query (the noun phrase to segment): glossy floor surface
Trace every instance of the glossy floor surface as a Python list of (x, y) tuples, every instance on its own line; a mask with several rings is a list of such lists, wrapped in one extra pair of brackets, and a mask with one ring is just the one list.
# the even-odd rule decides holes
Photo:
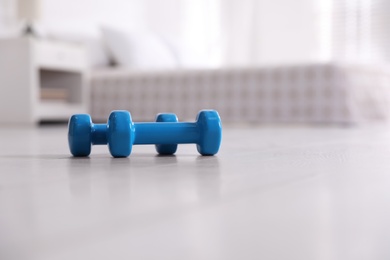
[(166, 157), (156, 156), (153, 146), (135, 146), (129, 159), (111, 159), (106, 147), (94, 147), (91, 158), (77, 159), (69, 155), (65, 127), (43, 127), (26, 129), (0, 128), (0, 259), (78, 260), (137, 259), (167, 259), (171, 260), (198, 259), (344, 259), (390, 259), (390, 127), (351, 128), (253, 127), (225, 127), (221, 152), (215, 157), (199, 157), (193, 144), (180, 146), (176, 156)]

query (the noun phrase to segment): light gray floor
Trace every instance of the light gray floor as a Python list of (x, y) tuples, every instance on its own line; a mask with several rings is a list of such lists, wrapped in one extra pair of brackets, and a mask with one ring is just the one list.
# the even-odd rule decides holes
[(215, 157), (199, 157), (193, 145), (180, 146), (176, 157), (158, 157), (151, 146), (135, 146), (132, 156), (126, 159), (113, 159), (109, 155), (106, 147), (94, 147), (92, 157), (85, 159), (70, 158), (67, 146), (66, 129), (61, 127), (50, 128), (28, 129), (0, 128), (0, 259), (70, 259), (74, 260), (141, 259), (300, 259), (390, 259), (390, 127), (356, 128), (315, 128), (225, 127), (221, 152)]

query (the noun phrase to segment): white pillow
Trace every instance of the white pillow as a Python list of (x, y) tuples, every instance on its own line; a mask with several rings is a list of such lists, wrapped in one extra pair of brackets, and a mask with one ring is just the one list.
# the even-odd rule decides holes
[(164, 38), (164, 41), (174, 55), (178, 62), (179, 68), (190, 69), (195, 69), (212, 68), (209, 61), (209, 57), (201, 53), (197, 52), (193, 49), (187, 46), (182, 39), (176, 38)]
[(143, 32), (144, 33), (136, 32), (127, 32), (116, 29), (105, 27), (101, 27), (103, 38), (113, 59), (118, 66), (140, 69), (166, 69), (177, 68), (179, 64), (173, 53), (160, 37), (151, 33)]

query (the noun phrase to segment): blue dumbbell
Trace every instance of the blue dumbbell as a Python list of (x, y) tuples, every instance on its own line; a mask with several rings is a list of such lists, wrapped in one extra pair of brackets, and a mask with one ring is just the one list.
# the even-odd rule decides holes
[(70, 150), (73, 156), (80, 157), (89, 155), (91, 151), (91, 145), (103, 145), (108, 144), (109, 150), (113, 157), (126, 157), (130, 155), (132, 150), (132, 145), (138, 145), (155, 144), (158, 154), (174, 154), (177, 148), (177, 144), (184, 144), (193, 143), (197, 144), (197, 149), (200, 154), (205, 155), (213, 155), (217, 153), (220, 146), (222, 134), (222, 127), (220, 118), (218, 112), (214, 110), (203, 110), (198, 113), (196, 122), (179, 122), (175, 114), (159, 114), (156, 118), (157, 122), (135, 123), (132, 122), (131, 115), (128, 111), (115, 111), (111, 112), (107, 124), (93, 124), (89, 115), (85, 114), (81, 114), (73, 115), (69, 121), (68, 140)]

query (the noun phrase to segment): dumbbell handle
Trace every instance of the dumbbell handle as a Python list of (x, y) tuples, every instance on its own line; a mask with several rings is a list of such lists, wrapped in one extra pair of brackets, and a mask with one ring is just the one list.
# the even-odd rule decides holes
[(95, 145), (106, 145), (108, 141), (107, 138), (107, 129), (108, 125), (106, 124), (93, 124), (92, 131), (92, 144)]
[[(146, 123), (134, 123), (135, 137), (134, 144), (177, 144), (196, 143), (199, 141), (200, 137), (199, 129), (196, 123), (178, 122), (148, 122)], [(94, 124), (93, 128), (92, 137), (92, 143), (95, 145), (100, 145), (107, 144), (107, 124)]]
[(147, 123), (134, 123), (135, 129), (135, 139), (134, 144), (176, 144), (197, 143), (199, 139), (199, 131), (196, 123), (176, 122), (149, 122)]

